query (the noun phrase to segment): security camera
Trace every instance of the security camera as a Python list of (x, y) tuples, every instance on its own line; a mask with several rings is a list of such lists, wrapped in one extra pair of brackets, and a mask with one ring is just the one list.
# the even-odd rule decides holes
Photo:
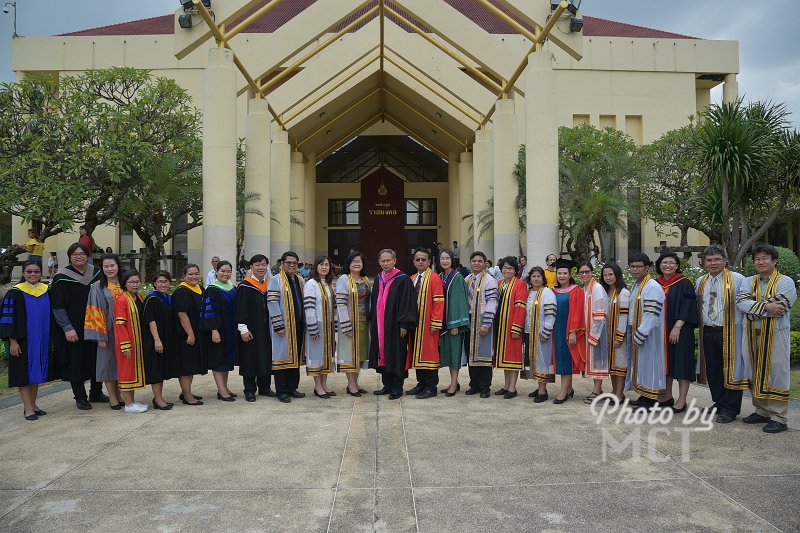
[(4, 12), (2, 13), (8, 14), (9, 12), (9, 8), (6, 6), (4, 6), (2, 10)]

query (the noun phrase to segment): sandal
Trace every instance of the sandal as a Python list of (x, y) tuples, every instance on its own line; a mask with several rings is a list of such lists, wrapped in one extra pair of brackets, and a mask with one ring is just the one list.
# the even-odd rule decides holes
[(587, 396), (584, 400), (584, 404), (590, 405), (593, 401), (598, 395), (597, 393), (593, 392), (591, 394)]

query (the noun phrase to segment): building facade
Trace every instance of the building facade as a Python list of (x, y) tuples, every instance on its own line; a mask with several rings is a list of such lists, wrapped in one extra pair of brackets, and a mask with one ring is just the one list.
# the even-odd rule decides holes
[[(738, 43), (697, 38), (571, 13), (566, 1), (554, 9), (549, 1), (497, 0), (314, 0), (213, 0), (210, 14), (202, 7), (169, 15), (51, 37), (14, 38), (13, 67), (19, 78), (43, 73), (65, 77), (90, 69), (126, 66), (151, 70), (154, 75), (173, 78), (190, 93), (204, 115), (204, 224), (173, 247), (185, 246), (191, 261), (207, 265), (212, 254), (231, 259), (235, 251), (235, 146), (238, 138), (246, 138), (246, 189), (262, 193), (257, 207), (273, 219), (247, 214), (244, 256), (259, 252), (274, 257), (291, 248), (307, 261), (323, 252), (339, 263), (353, 248), (372, 255), (385, 246), (398, 249), (401, 266), (408, 266), (412, 248), (459, 241), (462, 257), (479, 248), (492, 258), (525, 253), (533, 265), (559, 249), (557, 127), (587, 123), (624, 131), (638, 144), (648, 143), (681, 126), (711, 102), (711, 89), (721, 84), (724, 102), (737, 98)], [(661, 240), (677, 246), (677, 240), (659, 237), (648, 221), (629, 221), (629, 234), (608, 236), (615, 260), (626, 262), (629, 250), (652, 250)], [(514, 204), (518, 189), (513, 173), (520, 144), (527, 146), (527, 228), (521, 232)], [(119, 228), (107, 227), (95, 232), (97, 244), (136, 248), (136, 241)], [(494, 227), (477, 237), (475, 214), (486, 208), (488, 198), (494, 198)], [(65, 235), (47, 241), (47, 248), (62, 253), (75, 236)], [(704, 235), (693, 233), (692, 245), (708, 242)], [(14, 223), (15, 242), (25, 229)], [(213, 30), (204, 16), (214, 17)]]

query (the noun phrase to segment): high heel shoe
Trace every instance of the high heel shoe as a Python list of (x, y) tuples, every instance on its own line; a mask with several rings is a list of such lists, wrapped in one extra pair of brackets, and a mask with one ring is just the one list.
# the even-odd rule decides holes
[(223, 397), (218, 391), (217, 395), (217, 399), (226, 402), (234, 402), (235, 400), (235, 398), (231, 395), (227, 397)]
[(314, 388), (314, 395), (320, 398), (325, 399), (329, 399), (330, 397), (330, 395), (328, 393), (320, 394)]
[(574, 397), (574, 389), (572, 389), (570, 393), (564, 398), (562, 399), (556, 398), (553, 400), (553, 404), (562, 404), (568, 400), (570, 398)]
[(159, 410), (170, 410), (172, 409), (172, 405), (168, 403), (167, 403), (163, 406), (161, 406), (157, 403), (155, 398), (154, 397), (152, 401), (153, 407), (154, 409)]
[(539, 394), (535, 397), (534, 398), (534, 403), (542, 403), (548, 400), (548, 395), (549, 394), (545, 393), (543, 394)]
[[(454, 395), (456, 391), (457, 392), (461, 390), (460, 385), (461, 384), (457, 383), (456, 389), (454, 393), (453, 393)], [(449, 386), (448, 388), (444, 388), (440, 389), (440, 392), (445, 393), (449, 390)]]
[(187, 401), (183, 395), (180, 395), (180, 399), (183, 404), (192, 406), (196, 406), (203, 405), (203, 402), (195, 397), (195, 401), (194, 403)]
[(349, 388), (346, 388), (346, 391), (348, 395), (355, 397), (361, 397), (362, 395), (363, 394), (359, 391), (358, 391), (354, 393), (349, 390)]
[[(203, 397), (198, 395), (193, 395), (196, 400), (198, 400), (198, 401), (203, 399)], [(179, 400), (183, 401), (185, 404), (184, 396), (182, 393), (179, 395)]]

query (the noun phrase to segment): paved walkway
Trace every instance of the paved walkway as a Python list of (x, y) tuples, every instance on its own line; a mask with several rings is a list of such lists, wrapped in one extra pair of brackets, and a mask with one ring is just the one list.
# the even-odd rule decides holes
[[(58, 391), (39, 400), (48, 415), (35, 422), (24, 421), (19, 404), (0, 411), (0, 531), (209, 531), (348, 532), (569, 531), (800, 531), (800, 405), (795, 401), (790, 409), (790, 432), (771, 436), (738, 420), (707, 432), (681, 432), (680, 418), (653, 434), (645, 427), (615, 423), (610, 414), (598, 425), (581, 400), (590, 390), (590, 381), (576, 378), (576, 398), (561, 406), (529, 400), (530, 382), (522, 382), (516, 399), (441, 396), (423, 401), (405, 397), (397, 402), (371, 395), (356, 399), (344, 395), (344, 376), (330, 379), (340, 396), (325, 401), (312, 396), (311, 378), (302, 377), (301, 388), (309, 397), (285, 405), (261, 396), (255, 404), (217, 402), (210, 375), (197, 380), (196, 390), (206, 398), (204, 407), (177, 406), (172, 410), (127, 415), (97, 404), (89, 413), (76, 410), (69, 390)], [(701, 406), (710, 404), (708, 390), (693, 386), (690, 394)], [(371, 391), (378, 384), (374, 373), (367, 371), (361, 384)], [(178, 391), (175, 379), (166, 385), (166, 397), (175, 401)], [(608, 446), (603, 458), (603, 441), (630, 444), (622, 452)], [(233, 389), (240, 393), (239, 376), (232, 376)], [(150, 392), (139, 392), (139, 400), (151, 401)], [(746, 398), (744, 415), (752, 411)], [(462, 387), (469, 380), (462, 370)], [(558, 388), (550, 386), (551, 399)]]

